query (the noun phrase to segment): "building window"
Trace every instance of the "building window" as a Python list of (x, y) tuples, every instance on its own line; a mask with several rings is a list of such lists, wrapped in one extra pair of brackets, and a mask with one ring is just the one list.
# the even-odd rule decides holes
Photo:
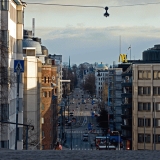
[(138, 143), (144, 143), (144, 135), (145, 137), (145, 141), (146, 143), (150, 143), (150, 134), (144, 134), (146, 135), (142, 134), (138, 134)]
[(140, 87), (139, 85), (138, 90), (138, 95), (147, 95), (147, 96), (151, 94), (151, 87)]
[(43, 93), (43, 97), (47, 97), (47, 92), (45, 90)]
[(46, 77), (44, 77), (44, 83), (46, 83)]
[(138, 134), (138, 143), (143, 143), (144, 141), (144, 134)]
[(138, 102), (138, 111), (150, 111), (151, 109), (151, 103), (149, 102), (144, 103), (142, 102)]
[(48, 84), (50, 81), (49, 76), (48, 78)]
[[(158, 134), (156, 134), (155, 137), (155, 141), (156, 143), (160, 143), (160, 135)], [(153, 135), (153, 143), (154, 141), (154, 133)]]
[(153, 95), (160, 95), (160, 87), (153, 87)]
[(45, 148), (44, 144), (43, 146), (42, 144), (42, 150), (46, 149)]
[(9, 141), (0, 141), (0, 144), (1, 148), (9, 148)]
[[(138, 118), (138, 127), (144, 127), (144, 118)], [(151, 122), (150, 118), (145, 118), (145, 127), (150, 127), (151, 123)]]
[(142, 80), (148, 79), (146, 80), (151, 79), (151, 71), (145, 71), (139, 70), (138, 73), (138, 78), (139, 80), (144, 79)]
[(160, 127), (160, 119), (156, 118), (155, 121), (155, 126), (154, 123), (154, 118), (153, 121), (153, 126), (158, 127)]
[(42, 116), (42, 124), (44, 124), (44, 118)]
[(144, 120), (142, 118), (138, 118), (138, 127), (143, 127), (144, 125)]
[(4, 10), (8, 10), (8, 2), (10, 1), (5, 0), (1, 0), (1, 9)]
[(49, 97), (51, 97), (51, 91), (49, 91), (48, 94)]
[(154, 80), (159, 79), (160, 79), (160, 71), (153, 71), (153, 78)]
[(145, 141), (146, 143), (150, 143), (150, 137), (151, 139), (150, 134), (145, 134)]
[[(160, 112), (160, 103), (155, 103), (156, 109), (156, 111)], [(154, 104), (153, 105), (154, 107)]]

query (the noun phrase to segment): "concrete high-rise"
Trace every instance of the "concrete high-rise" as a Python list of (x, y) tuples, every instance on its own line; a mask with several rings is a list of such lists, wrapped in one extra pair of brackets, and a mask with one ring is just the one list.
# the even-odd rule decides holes
[[(26, 6), (26, 4), (20, 0), (11, 0), (7, 1), (0, 1), (1, 22), (0, 26), (1, 30), (0, 35), (0, 49), (1, 47), (0, 56), (0, 112), (0, 118), (1, 122), (0, 129), (0, 148), (4, 148), (15, 149), (16, 126), (15, 124), (5, 124), (2, 122), (10, 122), (15, 123), (16, 121), (16, 95), (17, 89), (16, 78), (14, 72), (14, 60), (18, 59), (21, 60), (23, 59), (22, 45), (23, 33), (23, 24), (24, 20), (23, 19), (24, 9)], [(18, 117), (19, 117), (18, 121), (19, 123), (23, 123), (23, 107), (22, 103), (23, 93), (23, 88), (22, 79), (20, 79), (20, 87), (19, 104)], [(18, 138), (17, 149), (19, 150), (23, 149), (23, 139), (22, 134), (23, 130), (23, 126), (18, 126)]]

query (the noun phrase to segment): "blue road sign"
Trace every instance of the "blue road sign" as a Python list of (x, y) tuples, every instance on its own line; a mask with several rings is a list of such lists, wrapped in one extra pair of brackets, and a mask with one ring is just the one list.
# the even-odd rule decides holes
[(88, 130), (92, 130), (92, 128), (91, 123), (88, 123)]
[(20, 72), (24, 72), (24, 60), (14, 60), (14, 72), (17, 72), (19, 69)]
[(94, 100), (92, 100), (92, 106), (94, 104)]

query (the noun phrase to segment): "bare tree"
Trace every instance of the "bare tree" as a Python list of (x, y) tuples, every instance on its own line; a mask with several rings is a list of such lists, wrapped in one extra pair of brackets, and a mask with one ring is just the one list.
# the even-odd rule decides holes
[[(34, 131), (32, 127), (29, 127), (28, 130), (28, 148), (31, 149), (32, 149), (37, 146), (37, 148), (40, 148), (40, 146), (38, 146), (38, 142), (39, 144), (37, 137), (37, 132), (35, 129)], [(27, 128), (25, 127), (23, 127), (23, 148), (26, 148), (26, 134)], [(32, 120), (28, 120), (27, 122), (27, 126), (28, 125), (32, 126), (33, 125), (33, 121)]]
[(108, 99), (108, 85), (109, 84), (103, 83), (102, 92), (102, 97), (101, 97), (103, 102), (106, 102)]
[(0, 132), (2, 137), (3, 133), (6, 134), (8, 129), (7, 128), (8, 124), (2, 122), (4, 121), (6, 121), (5, 122), (9, 120), (9, 102), (11, 97), (11, 93), (16, 82), (16, 77), (13, 68), (9, 68), (9, 54), (10, 54), (14, 53), (15, 45), (16, 44), (14, 39), (11, 36), (9, 42), (8, 36), (8, 32), (5, 30), (1, 30), (0, 33), (0, 122), (1, 120), (0, 127)]
[(83, 89), (89, 92), (92, 97), (95, 93), (96, 88), (95, 83), (95, 75), (93, 74), (88, 74), (86, 78), (85, 77), (85, 81), (83, 85)]

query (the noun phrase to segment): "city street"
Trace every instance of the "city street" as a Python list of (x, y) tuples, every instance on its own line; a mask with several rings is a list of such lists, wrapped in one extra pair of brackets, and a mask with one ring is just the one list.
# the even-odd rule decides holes
[[(73, 112), (73, 116), (70, 116), (70, 120), (72, 120), (72, 126), (65, 126), (66, 140), (65, 146), (69, 149), (76, 150), (90, 150), (95, 149), (95, 143), (94, 141), (96, 134), (90, 132), (92, 131), (88, 130), (88, 124), (91, 123), (92, 125), (92, 130), (94, 130), (100, 132), (96, 126), (97, 125), (96, 120), (96, 118), (92, 113), (94, 110), (95, 114), (99, 114), (97, 110), (96, 112), (94, 108), (98, 105), (96, 104), (92, 105), (91, 103), (92, 101), (90, 100), (83, 104), (82, 101), (82, 97), (83, 95), (84, 99), (88, 99), (89, 98), (87, 94), (86, 94), (78, 88), (77, 87), (70, 97), (70, 99), (69, 113)], [(83, 141), (83, 134), (87, 134), (88, 135), (88, 139), (87, 141)], [(68, 109), (67, 107), (65, 114), (66, 117), (68, 117)]]

